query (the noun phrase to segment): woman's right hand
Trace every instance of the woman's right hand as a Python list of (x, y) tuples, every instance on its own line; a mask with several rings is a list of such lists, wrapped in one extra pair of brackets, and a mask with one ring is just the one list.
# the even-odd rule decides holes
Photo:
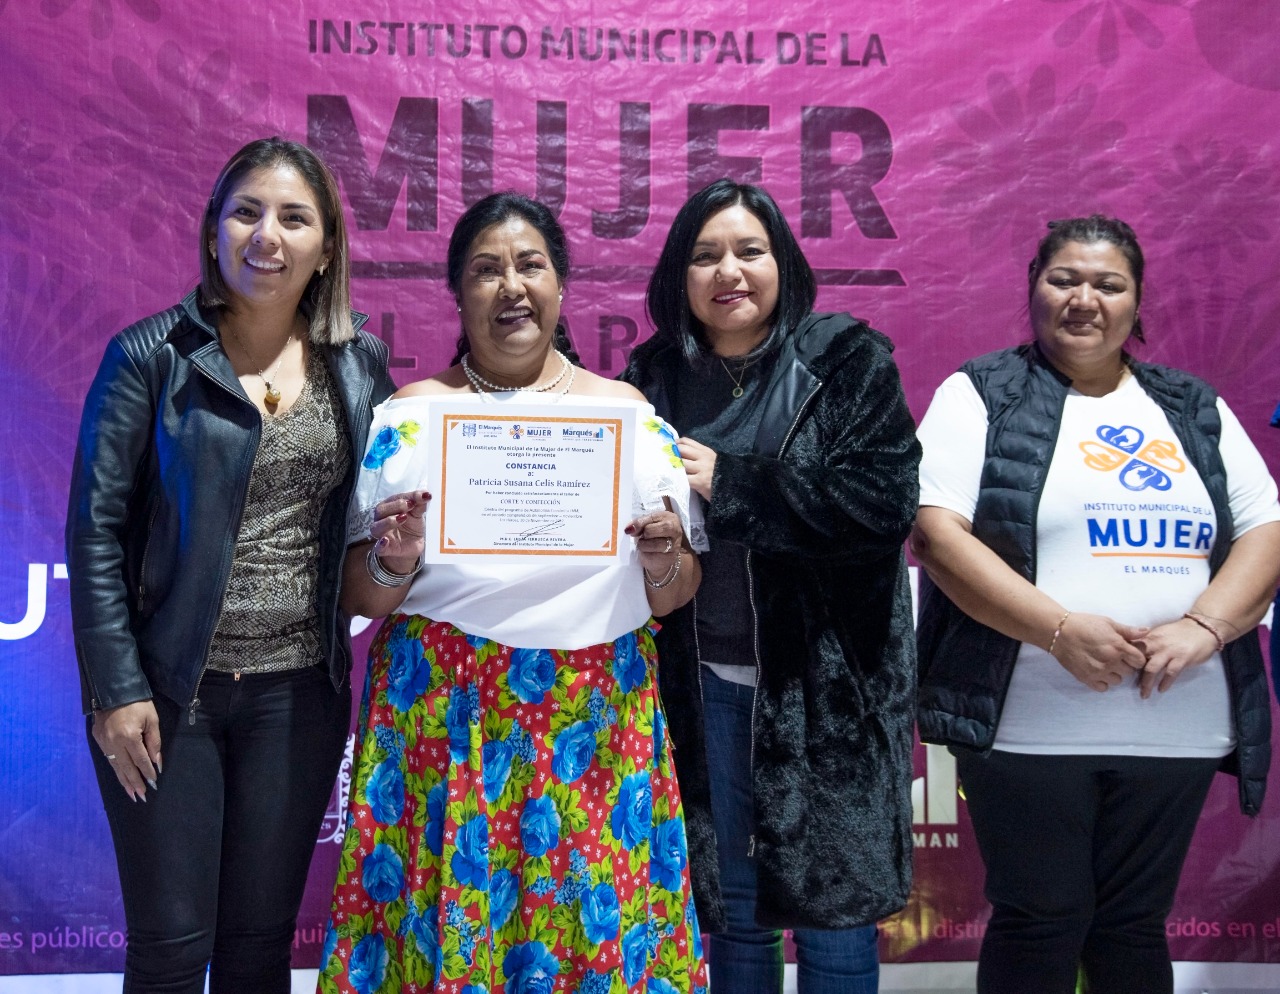
[(1064, 668), (1083, 684), (1101, 693), (1141, 673), (1146, 663), (1145, 653), (1134, 642), (1146, 636), (1150, 629), (1128, 626), (1101, 615), (1072, 613), (1065, 620), (1054, 644), (1052, 654)]
[(424, 490), (390, 496), (376, 505), (369, 535), (375, 543), (376, 554), (388, 569), (398, 573), (412, 573), (425, 550), (423, 515), (432, 495)]
[(161, 739), (158, 716), (152, 700), (142, 700), (115, 708), (94, 713), (92, 735), (128, 795), (134, 800), (146, 800), (146, 787), (157, 789), (157, 779), (161, 771)]

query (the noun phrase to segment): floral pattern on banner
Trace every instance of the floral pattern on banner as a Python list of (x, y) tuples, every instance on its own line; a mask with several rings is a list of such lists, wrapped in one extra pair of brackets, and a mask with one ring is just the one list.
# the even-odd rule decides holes
[(374, 640), (360, 718), (363, 737), (319, 983), (322, 994), (430, 991), (463, 994), (545, 994), (554, 990), (595, 994), (698, 994), (707, 990), (701, 940), (691, 895), (683, 814), (656, 688), (653, 631), (646, 627), (607, 644), (579, 650), (514, 649), (414, 615), (389, 617)]

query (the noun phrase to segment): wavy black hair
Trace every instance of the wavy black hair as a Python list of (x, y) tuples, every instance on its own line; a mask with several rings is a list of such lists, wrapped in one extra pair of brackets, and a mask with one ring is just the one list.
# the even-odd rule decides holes
[(711, 357), (712, 349), (702, 326), (691, 310), (687, 289), (688, 270), (697, 238), (710, 216), (728, 207), (742, 206), (755, 215), (765, 229), (778, 270), (778, 299), (767, 335), (748, 357), (756, 357), (772, 350), (812, 312), (817, 292), (815, 276), (776, 201), (761, 187), (725, 179), (717, 180), (691, 196), (676, 215), (648, 285), (645, 306), (657, 338), (674, 343), (691, 364)]
[[(552, 211), (540, 202), (512, 191), (504, 191), (489, 195), (468, 208), (455, 224), (447, 250), (446, 275), (447, 286), (456, 300), (460, 298), (462, 278), (471, 245), (482, 232), (513, 217), (518, 217), (532, 226), (543, 238), (554, 270), (562, 287), (568, 281), (570, 270), (570, 255), (565, 232)], [(582, 361), (574, 348), (564, 324), (558, 321), (554, 333), (554, 347), (563, 353), (573, 364), (582, 367)], [(471, 349), (464, 329), (460, 332), (451, 365), (457, 365)]]
[[(1125, 221), (1099, 214), (1048, 222), (1049, 231), (1040, 242), (1036, 254), (1028, 265), (1028, 306), (1033, 296), (1037, 281), (1054, 254), (1069, 242), (1090, 243), (1104, 241), (1115, 245), (1128, 261), (1135, 284), (1135, 297), (1137, 305), (1141, 304), (1145, 266), (1144, 256), (1134, 231)], [(1131, 335), (1141, 343), (1146, 341), (1140, 317), (1135, 314)]]

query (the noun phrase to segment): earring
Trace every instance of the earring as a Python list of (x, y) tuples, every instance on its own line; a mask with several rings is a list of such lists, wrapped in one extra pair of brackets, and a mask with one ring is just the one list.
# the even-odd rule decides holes
[(209, 251), (211, 256), (215, 261), (217, 258), (216, 244), (212, 242), (209, 245)]
[(322, 263), (319, 267), (317, 271), (319, 276), (323, 277), (327, 268), (327, 263)]
[(460, 304), (459, 303), (456, 307), (457, 312), (460, 313), (462, 312), (462, 308)]

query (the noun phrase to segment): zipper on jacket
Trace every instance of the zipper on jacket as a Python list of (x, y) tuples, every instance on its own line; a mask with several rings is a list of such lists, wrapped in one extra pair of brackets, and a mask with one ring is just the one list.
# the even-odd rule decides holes
[(241, 492), (235, 527), (231, 534), (235, 536), (231, 544), (231, 563), (227, 569), (226, 579), (218, 605), (218, 612), (214, 620), (202, 655), (203, 663), (198, 675), (192, 700), (188, 706), (188, 726), (195, 726), (195, 713), (200, 705), (199, 694), (202, 681), (209, 664), (209, 654), (217, 629), (226, 592), (234, 562), (235, 547), (242, 524), (252, 470), (261, 442), (262, 413), (241, 393), (237, 393), (201, 367), (197, 366), (204, 375), (226, 389), (233, 397), (250, 406), (259, 417), (259, 427), (253, 447), (244, 470), (244, 485)]
[[(756, 679), (752, 694), (750, 750), (749, 759), (752, 785), (753, 823), (754, 825), (754, 755), (756, 738), (755, 733), (756, 719), (758, 707), (758, 685), (761, 678), (762, 668), (759, 641), (759, 619), (754, 593), (754, 578), (751, 566), (753, 550), (748, 549), (745, 558), (745, 565), (748, 583), (748, 598), (752, 613), (753, 648), (755, 657)], [(823, 383), (819, 380), (798, 407), (794, 418), (778, 449), (778, 459), (782, 458), (810, 403), (822, 387)], [(754, 832), (749, 836), (747, 854), (748, 858), (754, 858), (757, 844), (756, 836)]]
[(154, 523), (158, 515), (159, 502), (153, 508), (149, 517), (146, 535), (146, 542), (140, 564), (138, 588), (138, 610), (141, 615), (145, 604), (146, 594), (146, 567), (152, 543), (154, 531)]
[[(331, 630), (330, 657), (325, 660), (332, 681), (332, 671), (333, 659), (338, 652), (339, 643), (343, 637), (350, 638), (350, 618), (347, 619), (345, 637), (343, 632), (342, 613), (339, 608), (341, 588), (342, 558), (339, 562), (339, 582), (335, 585), (330, 604), (332, 621)], [(373, 377), (367, 376), (356, 409), (347, 413), (347, 420), (352, 452), (351, 457), (355, 475), (347, 492), (348, 503), (354, 491), (363, 454), (357, 450), (351, 420), (352, 415), (359, 411), (362, 417), (365, 409), (369, 406), (373, 388)], [(341, 690), (345, 685), (354, 666), (354, 658), (346, 668), (335, 690)], [(372, 423), (371, 413), (365, 426), (366, 445), (368, 431)], [(337, 374), (330, 368), (336, 386)], [(345, 520), (343, 527), (345, 535)]]
[(754, 579), (751, 568), (752, 550), (747, 548), (745, 559), (745, 566), (748, 584), (748, 599), (752, 614), (752, 635), (756, 680), (753, 686), (750, 726), (749, 768), (752, 788), (751, 792), (753, 811), (752, 816), (753, 832), (749, 835), (747, 854), (748, 858), (754, 858), (756, 846), (754, 803), (755, 798), (754, 785), (754, 757), (756, 736), (755, 732), (758, 703), (758, 686), (762, 673), (762, 668), (759, 644), (759, 622), (754, 593)]

